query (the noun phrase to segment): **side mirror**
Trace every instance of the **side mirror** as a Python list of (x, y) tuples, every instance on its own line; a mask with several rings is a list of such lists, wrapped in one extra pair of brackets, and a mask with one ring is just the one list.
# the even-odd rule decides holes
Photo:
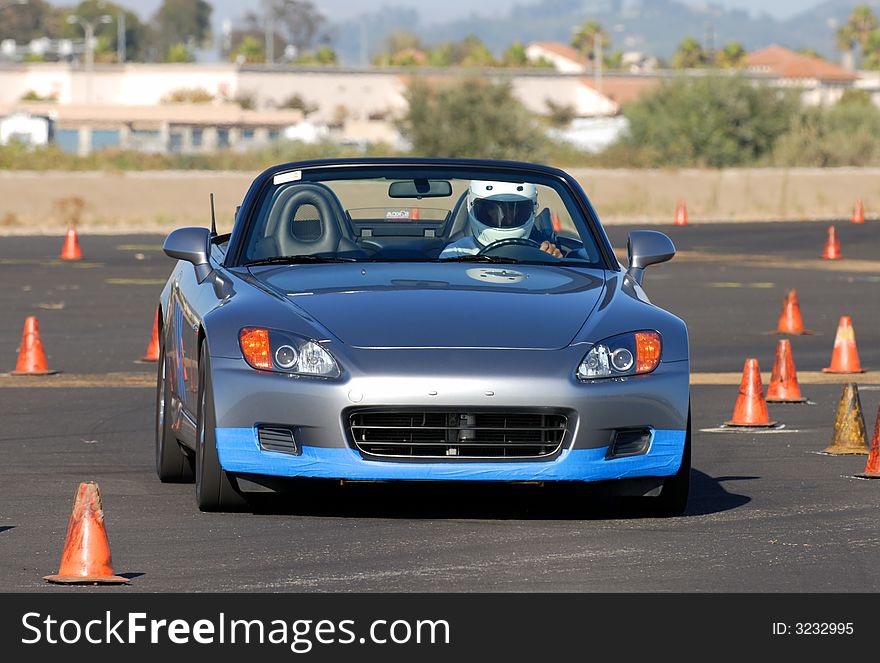
[(209, 229), (198, 227), (189, 227), (175, 230), (168, 235), (163, 246), (164, 252), (170, 257), (189, 262), (193, 264), (198, 282), (202, 283), (212, 271), (209, 264), (210, 242), (211, 235)]
[(670, 260), (675, 254), (675, 248), (670, 238), (661, 232), (641, 230), (631, 232), (628, 237), (627, 250), (629, 266), (627, 272), (640, 286), (643, 280), (645, 268), (651, 265), (660, 263)]

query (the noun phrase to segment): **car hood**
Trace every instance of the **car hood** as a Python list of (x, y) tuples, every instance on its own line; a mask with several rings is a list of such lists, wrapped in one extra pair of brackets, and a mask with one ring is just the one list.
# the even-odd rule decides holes
[(258, 281), (308, 314), (344, 343), (356, 348), (454, 348), (559, 349), (568, 346), (592, 311), (603, 291), (604, 275), (602, 270), (536, 265), (494, 265), (467, 263), (345, 263), (339, 264), (272, 266), (250, 268)]

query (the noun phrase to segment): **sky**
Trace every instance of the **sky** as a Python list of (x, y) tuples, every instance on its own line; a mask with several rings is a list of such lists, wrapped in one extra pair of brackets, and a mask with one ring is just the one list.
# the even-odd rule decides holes
[[(349, 18), (371, 11), (382, 5), (414, 7), (418, 9), (424, 22), (443, 21), (466, 17), (478, 6), (478, 12), (485, 15), (495, 11), (503, 11), (514, 3), (510, 0), (482, 0), (477, 4), (472, 0), (445, 0), (439, 2), (420, 0), (312, 0), (331, 21)], [(786, 18), (819, 4), (822, 0), (772, 0), (712, 0), (711, 3), (730, 8), (744, 9), (753, 13), (765, 12), (777, 18)], [(259, 8), (259, 0), (209, 0), (214, 7), (215, 25), (228, 18), (234, 20), (250, 10)], [(144, 18), (150, 17), (161, 4), (161, 0), (114, 0), (119, 3), (137, 12)], [(679, 0), (686, 4), (698, 6), (707, 4), (706, 0)], [(55, 4), (73, 4), (75, 0), (50, 0)], [(529, 0), (515, 0), (522, 4), (529, 4)]]

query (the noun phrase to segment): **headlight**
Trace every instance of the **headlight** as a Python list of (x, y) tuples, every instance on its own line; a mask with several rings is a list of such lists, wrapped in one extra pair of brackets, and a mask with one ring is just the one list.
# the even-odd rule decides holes
[(588, 353), (577, 368), (578, 379), (585, 380), (609, 377), (621, 377), (642, 374), (653, 371), (659, 363), (661, 354), (661, 339), (659, 333), (652, 331), (642, 331), (616, 336), (596, 344)]
[(260, 328), (243, 328), (239, 334), (239, 341), (244, 358), (251, 367), (260, 370), (269, 370), (299, 375), (329, 378), (337, 378), (341, 373), (338, 364), (331, 354), (316, 341), (285, 332)]

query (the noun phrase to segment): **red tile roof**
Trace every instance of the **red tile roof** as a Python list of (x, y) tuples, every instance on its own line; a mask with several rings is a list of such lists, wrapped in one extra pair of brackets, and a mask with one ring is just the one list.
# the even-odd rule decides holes
[(812, 78), (824, 81), (849, 81), (856, 80), (857, 76), (846, 70), (822, 59), (801, 54), (781, 46), (775, 44), (768, 47), (748, 54), (746, 59), (747, 67), (753, 70), (765, 70), (777, 75), (787, 78)]

